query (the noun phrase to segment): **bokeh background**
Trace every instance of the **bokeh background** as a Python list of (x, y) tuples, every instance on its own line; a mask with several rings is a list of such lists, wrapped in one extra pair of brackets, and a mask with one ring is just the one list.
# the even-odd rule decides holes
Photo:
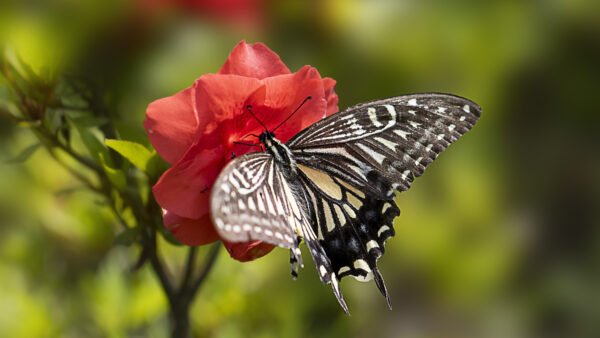
[[(508, 1), (224, 0), (94, 1), (56, 0), (52, 1), (10, 1), (0, 4), (0, 41), (6, 54), (27, 63), (38, 77), (51, 83), (65, 74), (78, 74), (95, 83), (123, 138), (149, 144), (141, 125), (147, 103), (189, 87), (199, 75), (218, 71), (233, 46), (241, 40), (266, 42), (294, 72), (309, 63), (323, 75), (336, 79), (341, 108), (372, 99), (416, 92), (451, 92), (479, 102), (484, 112), (476, 127), (445, 152), (409, 190), (396, 198), (403, 214), (395, 221), (396, 237), (388, 241), (386, 254), (379, 262), (395, 307), (391, 312), (373, 284), (344, 279), (341, 284), (353, 316), (344, 316), (328, 286), (321, 285), (310, 261), (295, 282), (289, 277), (288, 252), (280, 248), (260, 260), (242, 264), (223, 254), (198, 295), (192, 310), (192, 328), (195, 336), (238, 337), (600, 337), (600, 109), (600, 2), (579, 0)], [(131, 273), (139, 249), (115, 244), (117, 225), (100, 198), (87, 191), (43, 150), (34, 152), (25, 163), (10, 160), (36, 141), (29, 130), (0, 116), (0, 335), (4, 337), (81, 337), (168, 337), (167, 303), (155, 277), (147, 267)], [(185, 249), (162, 242), (172, 270), (181, 269)], [(0, 104), (5, 110), (15, 108), (4, 78), (0, 78)]]

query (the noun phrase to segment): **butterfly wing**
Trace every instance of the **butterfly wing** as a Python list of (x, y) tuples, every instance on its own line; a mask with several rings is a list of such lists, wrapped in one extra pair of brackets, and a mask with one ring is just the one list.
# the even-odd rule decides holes
[(306, 188), (310, 212), (314, 219), (313, 226), (338, 278), (350, 275), (364, 282), (374, 277), (376, 284), (389, 301), (383, 280), (376, 267), (376, 260), (383, 255), (385, 240), (394, 235), (393, 220), (400, 212), (394, 201), (395, 190), (408, 190), (414, 177), (420, 176), (437, 155), (472, 127), (482, 113), (479, 106), (467, 99), (445, 94), (417, 94), (369, 102), (355, 106), (333, 115), (314, 124), (297, 135), (287, 143), (295, 157), (303, 184)]
[(302, 263), (297, 238), (302, 237), (306, 242), (317, 268), (321, 281), (332, 286), (334, 293), (345, 312), (348, 310), (329, 261), (314, 232), (306, 210), (307, 201), (298, 182), (289, 182), (271, 155), (261, 152), (257, 152), (244, 155), (233, 160), (224, 168), (215, 182), (211, 195), (211, 216), (221, 238), (233, 242), (241, 242), (259, 240), (291, 249), (291, 261)]

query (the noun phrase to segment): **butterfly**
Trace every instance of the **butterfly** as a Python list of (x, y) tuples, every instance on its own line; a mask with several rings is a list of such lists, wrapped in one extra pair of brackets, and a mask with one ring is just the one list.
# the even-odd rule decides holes
[(315, 263), (321, 282), (331, 285), (336, 298), (344, 311), (349, 312), (338, 283), (344, 276), (351, 276), (360, 281), (373, 280), (391, 308), (391, 302), (383, 279), (377, 267), (377, 261), (384, 253), (385, 241), (394, 235), (393, 220), (401, 213), (394, 200), (396, 192), (408, 190), (414, 178), (422, 175), (426, 167), (446, 148), (474, 126), (480, 116), (481, 108), (471, 100), (448, 94), (427, 93), (395, 97), (359, 104), (320, 120), (296, 134), (285, 144), (278, 140), (274, 132), (266, 129), (258, 137), (264, 151), (249, 153), (233, 159), (220, 173), (211, 191), (211, 217), (220, 236), (227, 241), (240, 242), (259, 240), (290, 249), (290, 259), (293, 277), (297, 277), (298, 265), (303, 266), (299, 244), (304, 240)]

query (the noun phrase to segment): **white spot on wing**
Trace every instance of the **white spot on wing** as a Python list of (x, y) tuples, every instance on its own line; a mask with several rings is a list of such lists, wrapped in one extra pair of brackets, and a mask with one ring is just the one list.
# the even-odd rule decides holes
[(382, 208), (382, 214), (384, 214), (385, 213), (387, 209), (391, 207), (391, 204), (389, 203), (385, 203)]
[(369, 117), (371, 121), (375, 127), (381, 127), (383, 124), (377, 120), (376, 109), (372, 107), (369, 107), (367, 111)]
[(257, 210), (256, 209), (256, 206), (254, 202), (254, 200), (251, 196), (249, 197), (248, 198), (248, 208), (253, 211)]
[(385, 146), (393, 151), (395, 151), (395, 147), (398, 145), (396, 143), (392, 142), (381, 137), (375, 137), (374, 139)]
[(354, 267), (357, 269), (362, 269), (366, 271), (370, 271), (371, 270), (368, 264), (365, 260), (361, 259), (358, 259), (354, 261)]
[(320, 273), (322, 277), (325, 276), (325, 275), (327, 272), (326, 268), (324, 267), (326, 266), (320, 265), (319, 268)]
[(470, 113), (470, 106), (468, 105), (464, 105), (462, 109), (464, 109), (462, 110), (468, 113)]
[(413, 121), (408, 121), (410, 125), (414, 128), (418, 128), (421, 124)]
[(383, 225), (378, 231), (377, 236), (380, 237), (383, 232), (390, 230), (389, 226), (385, 225)]
[(346, 266), (341, 267), (338, 271), (338, 275), (340, 275), (348, 271), (350, 271), (350, 267)]
[(367, 252), (374, 248), (379, 248), (379, 244), (374, 240), (369, 240), (371, 241), (367, 242), (366, 247)]
[(417, 106), (417, 100), (415, 99), (410, 99), (407, 104), (407, 105), (412, 106)]
[(406, 179), (410, 173), (410, 170), (405, 170), (402, 174), (401, 178), (403, 181), (406, 180)]
[(410, 133), (402, 130), (394, 130), (393, 132), (398, 135), (405, 139), (406, 140), (407, 140), (407, 136), (411, 134)]
[(385, 156), (376, 152), (365, 145), (361, 143), (357, 143), (357, 146), (366, 153), (378, 162), (380, 165), (383, 164), (383, 160), (385, 159)]

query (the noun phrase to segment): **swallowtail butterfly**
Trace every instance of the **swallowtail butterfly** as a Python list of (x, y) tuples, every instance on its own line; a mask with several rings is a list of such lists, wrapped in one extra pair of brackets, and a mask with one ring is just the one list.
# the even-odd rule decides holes
[(401, 213), (394, 201), (395, 192), (408, 190), (414, 178), (422, 175), (426, 167), (445, 149), (476, 123), (481, 113), (480, 107), (468, 99), (446, 94), (427, 93), (401, 96), (360, 104), (322, 119), (297, 134), (284, 144), (276, 138), (274, 133), (267, 130), (258, 137), (265, 151), (249, 153), (234, 159), (223, 169), (215, 183), (211, 195), (211, 217), (221, 237), (232, 242), (259, 240), (291, 249), (292, 274), (296, 277), (298, 264), (302, 265), (299, 247), (301, 238), (305, 241), (317, 268), (321, 282), (332, 285), (334, 294), (344, 311), (349, 312), (337, 281), (346, 276), (352, 276), (361, 282), (373, 279), (391, 308), (390, 300), (382, 277), (375, 262), (383, 255), (385, 241), (394, 235), (393, 220)]

